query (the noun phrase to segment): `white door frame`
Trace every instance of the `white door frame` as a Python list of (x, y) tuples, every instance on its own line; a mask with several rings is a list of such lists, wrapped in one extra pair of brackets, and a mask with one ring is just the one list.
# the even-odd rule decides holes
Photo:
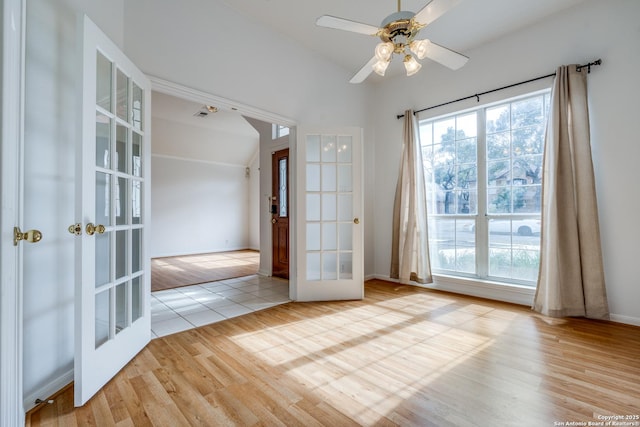
[(2, 97), (1, 116), (2, 132), (0, 189), (2, 208), (0, 215), (0, 234), (2, 238), (0, 247), (0, 425), (23, 426), (26, 419), (22, 400), (23, 391), (22, 382), (23, 377), (22, 366), (22, 270), (20, 266), (20, 249), (13, 246), (13, 227), (21, 224), (21, 191), (23, 124), (24, 76), (24, 32), (25, 0), (3, 0), (0, 12), (2, 33), (1, 37), (2, 45)]

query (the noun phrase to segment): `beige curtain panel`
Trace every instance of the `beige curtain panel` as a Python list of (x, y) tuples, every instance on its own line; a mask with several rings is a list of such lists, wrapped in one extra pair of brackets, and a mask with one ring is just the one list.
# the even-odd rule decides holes
[(412, 281), (423, 284), (432, 282), (429, 257), (427, 225), (427, 206), (422, 155), (417, 128), (416, 119), (412, 110), (407, 110), (404, 117), (403, 142), (403, 150), (399, 176), (396, 189), (393, 217), (392, 253), (390, 277), (405, 283)]
[(591, 153), (587, 93), (586, 70), (577, 71), (576, 65), (562, 66), (557, 69), (552, 95), (545, 145), (542, 188), (542, 219), (540, 269), (533, 310), (552, 317), (581, 316), (598, 319), (607, 319), (609, 315), (605, 286), (594, 176)]

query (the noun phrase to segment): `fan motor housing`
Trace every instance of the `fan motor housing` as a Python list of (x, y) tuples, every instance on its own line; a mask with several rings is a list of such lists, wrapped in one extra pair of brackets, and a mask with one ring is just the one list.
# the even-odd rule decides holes
[[(413, 20), (415, 13), (408, 11), (400, 11), (390, 15), (383, 20), (380, 26), (381, 30), (379, 31), (378, 35), (383, 42), (391, 42), (397, 45), (401, 42), (404, 43), (412, 41), (423, 26)], [(401, 41), (394, 40), (400, 36), (404, 39)]]

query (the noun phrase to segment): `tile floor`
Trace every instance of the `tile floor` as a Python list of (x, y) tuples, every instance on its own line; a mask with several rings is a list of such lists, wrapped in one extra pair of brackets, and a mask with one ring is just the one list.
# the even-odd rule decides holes
[(153, 292), (151, 302), (151, 319), (152, 339), (190, 329), (288, 302), (289, 298), (289, 285), (287, 280), (271, 277), (252, 275), (243, 277), (160, 291)]

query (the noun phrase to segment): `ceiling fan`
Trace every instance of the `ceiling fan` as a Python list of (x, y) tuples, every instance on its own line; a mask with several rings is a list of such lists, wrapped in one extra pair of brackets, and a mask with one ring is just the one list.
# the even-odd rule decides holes
[(351, 78), (350, 83), (360, 83), (365, 80), (372, 70), (383, 77), (394, 53), (403, 56), (403, 62), (408, 76), (414, 75), (422, 67), (415, 57), (419, 59), (428, 58), (454, 70), (463, 66), (469, 58), (463, 55), (425, 39), (419, 40), (415, 39), (420, 30), (434, 21), (457, 4), (460, 0), (432, 0), (416, 13), (401, 10), (401, 0), (398, 0), (398, 11), (387, 16), (382, 22), (379, 27), (342, 18), (326, 15), (319, 17), (316, 22), (318, 26), (376, 36), (383, 40), (375, 47), (375, 55)]

